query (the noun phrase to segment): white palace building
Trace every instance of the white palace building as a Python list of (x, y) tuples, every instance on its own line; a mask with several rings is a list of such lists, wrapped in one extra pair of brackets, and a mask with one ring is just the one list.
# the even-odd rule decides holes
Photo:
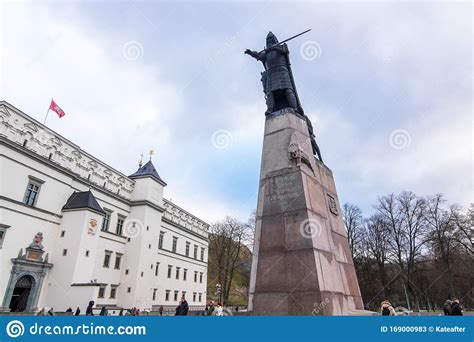
[(128, 177), (82, 150), (77, 145), (54, 132), (5, 101), (0, 102), (0, 312), (35, 311), (43, 307), (53, 307), (55, 311), (64, 311), (71, 306), (74, 312), (78, 306), (83, 315), (89, 301), (95, 301), (95, 310), (105, 305), (108, 309), (131, 308), (135, 307), (141, 310), (157, 310), (159, 306), (174, 309), (184, 295), (191, 308), (204, 308), (206, 299), (208, 250), (208, 224), (163, 197), (163, 191), (166, 184), (160, 177), (151, 160)]

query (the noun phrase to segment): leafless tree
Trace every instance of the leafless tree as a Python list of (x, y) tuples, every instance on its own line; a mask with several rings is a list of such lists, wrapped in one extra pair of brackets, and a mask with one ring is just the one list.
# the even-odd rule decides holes
[(358, 251), (357, 250), (361, 242), (363, 235), (363, 221), (362, 210), (356, 205), (348, 203), (343, 204), (343, 218), (347, 232), (349, 242), (349, 246), (353, 257), (357, 255)]
[(215, 223), (210, 228), (209, 247), (210, 259), (216, 265), (213, 265), (217, 274), (217, 281), (222, 287), (222, 298), (224, 303), (228, 302), (230, 292), (234, 275), (242, 249), (243, 243), (247, 239), (251, 229), (249, 224), (243, 223), (234, 218), (226, 217), (223, 221)]
[(366, 229), (364, 232), (364, 246), (366, 247), (369, 254), (376, 262), (382, 290), (381, 291), (384, 297), (388, 296), (387, 285), (386, 266), (385, 268), (388, 258), (388, 245), (389, 233), (388, 224), (382, 215), (378, 214), (375, 214), (365, 221)]
[(396, 196), (393, 194), (379, 198), (376, 208), (387, 223), (389, 234), (389, 244), (390, 256), (394, 262), (398, 263), (403, 288), (407, 290), (407, 300), (410, 293), (418, 301), (414, 283), (414, 274), (417, 262), (422, 253), (423, 248), (426, 242), (426, 223), (425, 218), (426, 204), (424, 199), (415, 195), (414, 193), (405, 191)]

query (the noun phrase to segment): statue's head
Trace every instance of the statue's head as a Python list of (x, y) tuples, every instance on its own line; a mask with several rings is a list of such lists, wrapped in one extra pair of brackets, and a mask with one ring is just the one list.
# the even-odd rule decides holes
[(267, 36), (266, 39), (266, 46), (267, 48), (276, 44), (278, 44), (278, 40), (274, 34), (270, 31)]

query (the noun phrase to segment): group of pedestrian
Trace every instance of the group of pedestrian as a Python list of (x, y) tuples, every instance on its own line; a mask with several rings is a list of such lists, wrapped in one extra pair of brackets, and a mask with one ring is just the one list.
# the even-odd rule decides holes
[[(460, 303), (459, 299), (456, 298), (452, 300), (447, 300), (443, 308), (444, 315), (461, 316), (463, 315), (463, 309)], [(391, 303), (386, 299), (382, 301), (380, 310), (382, 315), (385, 316), (396, 316), (396, 312)]]
[(205, 315), (208, 316), (223, 316), (223, 308), (220, 302), (217, 303), (217, 306), (214, 301), (210, 301), (208, 305), (206, 305), (205, 310)]
[(459, 299), (456, 298), (452, 300), (447, 300), (443, 308), (444, 315), (459, 316), (463, 316), (463, 310), (460, 304)]

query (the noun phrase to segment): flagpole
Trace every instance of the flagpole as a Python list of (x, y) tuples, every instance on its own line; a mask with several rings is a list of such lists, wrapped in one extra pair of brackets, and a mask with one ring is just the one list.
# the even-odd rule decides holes
[[(50, 106), (49, 106), (43, 123), (45, 125), (47, 119), (50, 109), (51, 104), (50, 102)], [(52, 98), (51, 100), (53, 100)]]
[(43, 124), (45, 125), (47, 117), (48, 117), (49, 111), (49, 107), (45, 117)]

